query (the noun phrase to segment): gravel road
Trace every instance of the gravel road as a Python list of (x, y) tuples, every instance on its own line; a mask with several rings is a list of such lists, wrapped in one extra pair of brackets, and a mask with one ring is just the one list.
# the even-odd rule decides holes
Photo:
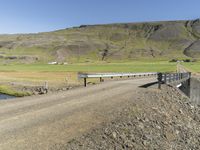
[(133, 101), (135, 95), (139, 89), (138, 87), (144, 84), (156, 81), (155, 77), (145, 79), (137, 79), (118, 81), (107, 82), (102, 84), (76, 89), (70, 91), (40, 96), (21, 98), (14, 100), (0, 101), (0, 150), (23, 150), (34, 149), (40, 150), (51, 149), (54, 145), (64, 144), (68, 141), (83, 134), (92, 129), (98, 127), (101, 123), (109, 121), (113, 119), (113, 113), (117, 112), (117, 110), (122, 109), (124, 105), (130, 101)]

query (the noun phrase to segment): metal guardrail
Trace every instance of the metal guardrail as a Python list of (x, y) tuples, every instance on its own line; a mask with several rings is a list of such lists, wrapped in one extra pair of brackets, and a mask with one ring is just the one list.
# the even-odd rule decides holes
[(126, 77), (134, 77), (151, 76), (157, 76), (158, 82), (158, 88), (161, 88), (161, 84), (170, 84), (176, 82), (187, 80), (191, 78), (191, 74), (190, 72), (178, 73), (163, 73), (151, 72), (147, 72), (145, 73), (97, 73), (93, 74), (83, 73), (78, 73), (78, 77), (79, 79), (83, 78), (84, 80), (84, 85), (86, 88), (87, 84), (87, 79), (90, 78), (99, 78), (101, 83), (102, 81), (103, 83), (103, 78), (111, 78), (111, 79), (115, 77), (121, 77), (119, 78)]
[(158, 73), (158, 83), (159, 83), (158, 87), (161, 88), (161, 84), (172, 84), (172, 83), (181, 81), (190, 79), (191, 77), (191, 73), (189, 72), (186, 72), (182, 73)]
[(82, 73), (78, 73), (78, 77), (79, 79), (82, 78), (84, 79), (84, 85), (86, 88), (87, 84), (87, 78), (99, 78), (101, 83), (102, 81), (103, 83), (103, 78), (111, 78), (111, 79), (115, 77), (121, 77), (119, 78), (126, 77), (135, 77), (139, 76), (137, 77), (148, 76), (157, 76), (158, 73), (156, 72), (148, 72), (146, 73), (98, 73), (92, 74)]

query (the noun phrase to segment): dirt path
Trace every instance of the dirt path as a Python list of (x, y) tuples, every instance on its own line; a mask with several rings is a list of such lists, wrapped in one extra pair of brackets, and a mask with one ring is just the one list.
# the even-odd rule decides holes
[(190, 72), (189, 70), (184, 67), (184, 66), (179, 63), (177, 65), (177, 72), (181, 73)]
[(200, 78), (200, 74), (199, 73), (192, 71), (194, 70), (189, 69), (184, 66), (180, 64), (177, 64), (177, 71), (180, 72), (184, 73), (185, 72), (191, 72), (192, 73), (192, 77), (199, 79)]
[(21, 150), (34, 149), (40, 150), (49, 149), (57, 144), (64, 143), (73, 138), (107, 121), (112, 120), (112, 114), (118, 111), (116, 110), (122, 108), (128, 102), (134, 100), (135, 95), (139, 89), (138, 86), (155, 81), (156, 79), (148, 78), (150, 79), (135, 79), (131, 80), (107, 82), (102, 84), (73, 90), (53, 95), (39, 96), (7, 101), (0, 101), (0, 150)]

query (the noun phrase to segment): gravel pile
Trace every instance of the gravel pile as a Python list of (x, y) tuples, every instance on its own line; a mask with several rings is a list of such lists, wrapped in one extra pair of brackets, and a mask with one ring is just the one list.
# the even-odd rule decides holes
[(132, 149), (140, 150), (149, 149), (191, 149), (200, 149), (200, 108), (197, 106), (193, 106), (191, 102), (177, 90), (171, 87), (163, 86), (162, 90), (152, 89), (145, 89), (140, 91), (142, 92), (138, 94), (137, 98), (132, 98), (134, 99), (132, 103), (128, 104), (127, 108), (117, 114), (116, 115), (116, 119), (108, 123), (104, 123), (100, 128), (94, 129), (88, 133), (80, 137), (69, 142), (60, 149), (73, 150), (94, 150), (98, 149), (109, 150)]

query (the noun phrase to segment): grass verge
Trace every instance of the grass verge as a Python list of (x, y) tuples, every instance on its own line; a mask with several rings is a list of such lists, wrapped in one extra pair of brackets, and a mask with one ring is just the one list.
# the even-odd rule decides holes
[(28, 92), (21, 92), (17, 91), (6, 85), (1, 85), (0, 88), (0, 93), (5, 94), (12, 96), (19, 97), (29, 96), (32, 95)]

